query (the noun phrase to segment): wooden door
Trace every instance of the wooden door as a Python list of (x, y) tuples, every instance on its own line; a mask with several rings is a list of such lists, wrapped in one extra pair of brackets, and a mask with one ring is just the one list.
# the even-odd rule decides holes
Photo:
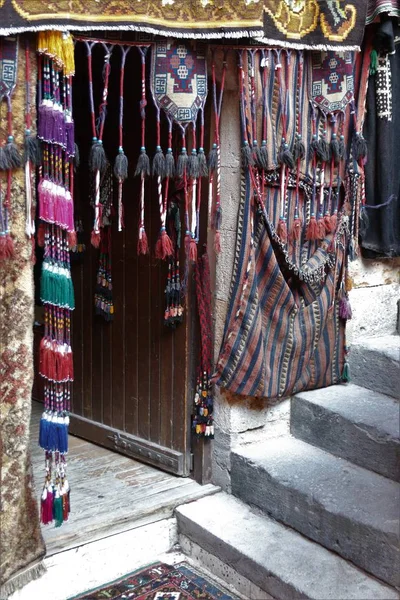
[[(126, 64), (124, 131), (124, 148), (129, 160), (129, 177), (124, 186), (125, 229), (118, 233), (115, 217), (112, 229), (112, 271), (115, 314), (113, 322), (108, 323), (94, 313), (94, 291), (99, 251), (90, 246), (90, 235), (93, 223), (93, 209), (90, 205), (88, 159), (91, 138), (86, 59), (82, 46), (77, 45), (77, 70), (74, 83), (74, 112), (76, 139), (80, 148), (81, 163), (76, 175), (76, 216), (82, 219), (86, 248), (82, 261), (71, 266), (76, 298), (76, 307), (72, 321), (72, 336), (75, 376), (72, 407), (71, 433), (179, 475), (187, 475), (190, 470), (190, 409), (192, 397), (190, 367), (188, 357), (191, 334), (188, 314), (190, 307), (186, 306), (184, 322), (174, 330), (165, 327), (163, 320), (167, 265), (154, 259), (154, 248), (160, 227), (155, 182), (146, 183), (146, 228), (151, 250), (150, 256), (137, 256), (139, 196), (139, 182), (133, 175), (140, 145), (140, 65), (137, 50), (131, 49)], [(110, 90), (104, 144), (110, 162), (114, 161), (118, 147), (118, 86), (120, 53), (117, 49), (111, 64)], [(155, 153), (155, 111), (148, 97), (146, 140), (149, 156)], [(100, 94), (99, 77), (102, 67), (102, 52), (94, 52), (95, 98)], [(113, 202), (116, 208), (117, 185), (115, 181)]]

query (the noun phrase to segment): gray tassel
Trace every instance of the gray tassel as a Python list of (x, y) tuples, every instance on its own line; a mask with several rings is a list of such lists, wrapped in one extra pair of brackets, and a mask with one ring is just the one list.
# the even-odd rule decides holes
[(197, 179), (199, 176), (199, 166), (196, 149), (192, 149), (190, 156), (188, 157), (188, 161), (187, 165), (188, 175), (190, 178)]
[(367, 144), (364, 138), (361, 133), (357, 132), (355, 135), (355, 138), (353, 143), (354, 145), (354, 157), (356, 161), (366, 157), (367, 153)]
[(208, 170), (206, 157), (204, 151), (205, 150), (201, 147), (200, 146), (199, 150), (197, 158), (198, 158), (198, 164), (199, 176), (202, 177), (207, 177), (208, 175)]
[(336, 165), (339, 163), (340, 159), (340, 154), (339, 141), (338, 141), (336, 133), (332, 133), (332, 138), (330, 144), (330, 150), (331, 156), (334, 160), (334, 164)]
[(217, 168), (218, 158), (218, 154), (217, 145), (215, 142), (209, 154), (208, 161), (208, 162), (209, 171), (213, 171)]
[(139, 156), (138, 161), (135, 172), (135, 176), (141, 175), (145, 176), (149, 176), (150, 174), (150, 161), (148, 155), (147, 155), (145, 147), (141, 147), (140, 155)]
[(302, 140), (300, 134), (297, 134), (293, 149), (293, 157), (295, 161), (304, 159), (306, 153), (305, 148), (304, 142)]
[(187, 152), (185, 147), (182, 147), (182, 149), (178, 159), (176, 171), (178, 178), (183, 178), (184, 174), (187, 169), (188, 161), (188, 157)]
[(244, 168), (248, 168), (250, 166), (254, 166), (254, 159), (252, 151), (247, 141), (245, 141), (241, 151), (242, 159), (242, 165)]
[(16, 169), (22, 167), (23, 161), (20, 153), (14, 141), (14, 137), (10, 135), (7, 139), (7, 142), (4, 148), (5, 156), (6, 154), (6, 159), (10, 169)]
[(318, 142), (317, 135), (315, 134), (313, 134), (312, 140), (310, 146), (310, 151), (309, 149), (310, 155), (310, 159), (311, 159), (315, 156), (317, 156), (317, 152), (319, 144)]
[(128, 160), (124, 152), (122, 147), (120, 147), (118, 154), (115, 160), (114, 169), (114, 173), (117, 179), (124, 181), (128, 176)]
[(0, 147), (0, 169), (1, 171), (5, 171), (9, 169), (10, 167), (10, 165), (8, 163), (7, 157), (5, 153), (4, 149), (1, 145)]
[(102, 142), (101, 140), (94, 138), (90, 152), (89, 159), (89, 167), (92, 172), (98, 171), (103, 172), (107, 165), (107, 160)]
[(280, 164), (283, 164), (287, 166), (291, 170), (295, 168), (295, 164), (292, 152), (290, 151), (287, 143), (283, 141), (280, 150), (278, 154), (278, 160)]
[(31, 136), (31, 132), (28, 128), (25, 132), (24, 160), (24, 163), (31, 162), (35, 166), (40, 166), (42, 157), (41, 154), (41, 149), (40, 142), (36, 136)]
[(366, 233), (369, 226), (369, 217), (366, 210), (365, 206), (362, 206), (361, 209), (360, 214), (359, 227), (359, 231), (361, 238), (364, 238)]
[(259, 152), (259, 160), (261, 167), (261, 169), (266, 170), (268, 169), (268, 156), (267, 145), (266, 140), (262, 140), (262, 144), (260, 149)]
[(166, 175), (166, 164), (165, 157), (160, 146), (157, 146), (155, 155), (153, 160), (152, 171), (153, 176), (164, 178)]
[(322, 137), (318, 142), (318, 144), (316, 150), (317, 157), (323, 162), (328, 162), (330, 159), (330, 148), (328, 142), (327, 142), (325, 137)]
[(170, 178), (174, 178), (176, 170), (175, 166), (175, 162), (172, 150), (171, 148), (168, 148), (165, 159), (165, 173), (166, 177)]
[(339, 144), (339, 157), (341, 160), (345, 160), (347, 155), (345, 146), (344, 141), (344, 135), (340, 135)]

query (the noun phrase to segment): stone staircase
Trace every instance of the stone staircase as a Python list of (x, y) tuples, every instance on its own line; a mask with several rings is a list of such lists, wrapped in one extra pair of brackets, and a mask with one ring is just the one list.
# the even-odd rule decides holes
[[(399, 336), (389, 336), (396, 339), (372, 341), (366, 356), (356, 352), (352, 367), (356, 374), (356, 383), (366, 383), (366, 388), (352, 383), (299, 394), (291, 400), (291, 434), (260, 443), (237, 448), (231, 455), (231, 479), (233, 496), (221, 493), (181, 507), (177, 511), (178, 529), (183, 547), (188, 547), (188, 542), (233, 568), (243, 577), (258, 586), (266, 598), (288, 600), (302, 598), (346, 600), (387, 600), (400, 597), (396, 589), (400, 584), (400, 539), (399, 526), (400, 504), (400, 476), (399, 401), (392, 396), (398, 395), (400, 384)], [(250, 596), (257, 600), (261, 600), (260, 596)]]

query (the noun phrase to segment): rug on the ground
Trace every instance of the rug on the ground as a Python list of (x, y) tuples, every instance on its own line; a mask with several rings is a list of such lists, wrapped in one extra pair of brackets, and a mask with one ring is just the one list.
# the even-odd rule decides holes
[(129, 575), (88, 592), (70, 599), (71, 600), (117, 600), (122, 599), (149, 600), (238, 600), (238, 599), (220, 588), (216, 583), (209, 580), (185, 562), (175, 565), (169, 565), (161, 563), (157, 563), (135, 571)]

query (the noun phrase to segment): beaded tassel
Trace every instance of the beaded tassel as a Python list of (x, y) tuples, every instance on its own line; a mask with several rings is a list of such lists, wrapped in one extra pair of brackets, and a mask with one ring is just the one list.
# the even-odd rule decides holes
[(136, 167), (135, 176), (140, 176), (141, 180), (140, 195), (140, 213), (139, 222), (138, 243), (137, 254), (147, 254), (149, 251), (147, 236), (145, 229), (145, 180), (150, 174), (150, 163), (149, 158), (146, 152), (145, 139), (146, 105), (147, 107), (146, 90), (146, 83), (145, 79), (146, 73), (146, 66), (145, 62), (148, 47), (138, 47), (141, 58), (141, 83), (142, 95), (140, 104), (141, 114), (141, 147), (138, 162)]

